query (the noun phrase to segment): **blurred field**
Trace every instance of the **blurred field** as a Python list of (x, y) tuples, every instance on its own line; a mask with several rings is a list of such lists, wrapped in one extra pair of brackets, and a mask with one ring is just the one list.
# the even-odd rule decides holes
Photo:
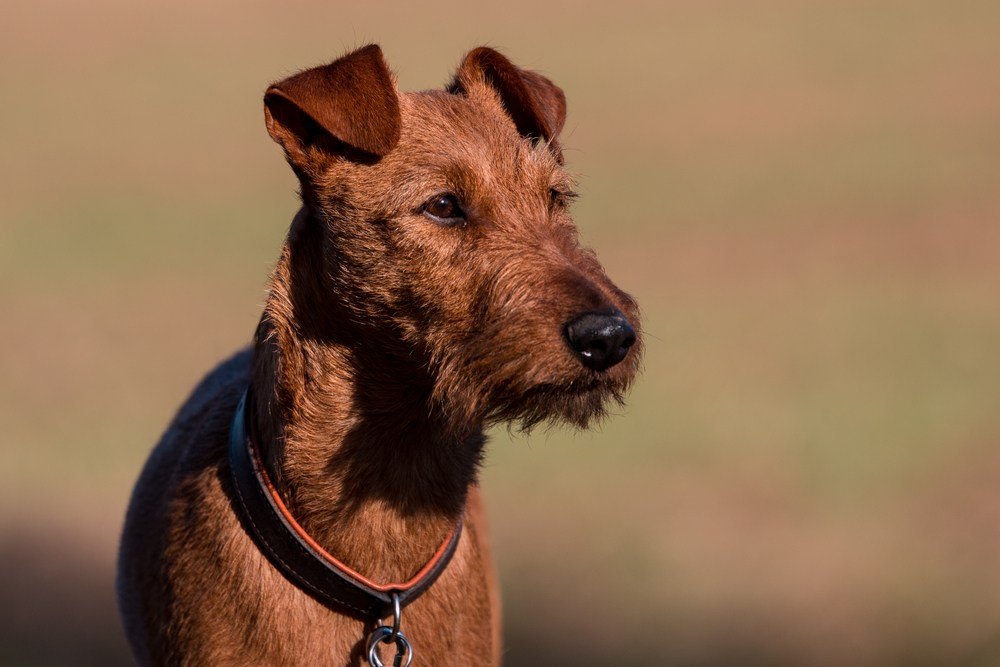
[(257, 320), (268, 271), (296, 205), (293, 178), (263, 128), (260, 97), (267, 82), (372, 40), (382, 44), (404, 90), (441, 86), (466, 49), (485, 42), (550, 75), (569, 95), (568, 159), (582, 181), (576, 220), (617, 281), (636, 295), (646, 311), (647, 368), (626, 409), (595, 432), (539, 431), (528, 438), (497, 432), (484, 476), (505, 595), (508, 665), (1000, 665), (1000, 40), (1000, 4), (993, 2), (728, 2), (506, 3), (489, 9), (437, 2), (404, 5), (258, 2), (80, 3), (15, 0), (0, 8), (0, 301), (3, 321), (0, 351), (0, 609), (0, 664), (130, 664), (114, 611), (111, 582), (117, 534), (130, 487), (149, 448), (196, 380), (217, 360), (248, 340)]

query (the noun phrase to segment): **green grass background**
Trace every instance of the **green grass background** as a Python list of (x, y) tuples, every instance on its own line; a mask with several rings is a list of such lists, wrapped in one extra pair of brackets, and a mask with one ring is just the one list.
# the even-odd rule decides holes
[(435, 88), (446, 82), (465, 50), (482, 43), (502, 48), (519, 64), (544, 71), (567, 91), (570, 111), (564, 141), (581, 185), (576, 221), (617, 282), (636, 295), (645, 312), (646, 368), (625, 409), (593, 432), (539, 431), (527, 437), (495, 433), (484, 475), (505, 599), (506, 654), (509, 665), (1000, 665), (1000, 16), (997, 2), (844, 1), (451, 3), (71, 2), (12, 0), (0, 9), (0, 486), (0, 663), (129, 665), (110, 588), (116, 539), (130, 487), (150, 447), (200, 375), (250, 337), (285, 229), (296, 208), (293, 177), (263, 129), (261, 95), (266, 83), (370, 41), (381, 43), (403, 89)]

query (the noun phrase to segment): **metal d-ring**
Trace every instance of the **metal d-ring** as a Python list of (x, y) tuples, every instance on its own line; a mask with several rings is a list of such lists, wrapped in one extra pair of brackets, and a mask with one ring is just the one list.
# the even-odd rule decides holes
[(393, 613), (393, 621), (392, 632), (389, 639), (394, 642), (400, 634), (401, 612), (401, 608), (400, 599), (398, 593), (392, 593)]

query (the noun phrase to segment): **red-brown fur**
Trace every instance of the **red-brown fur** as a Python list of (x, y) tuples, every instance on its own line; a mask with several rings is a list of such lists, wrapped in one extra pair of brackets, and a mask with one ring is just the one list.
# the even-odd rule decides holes
[[(557, 139), (567, 109), (562, 92), (542, 75), (519, 69), (490, 48), (469, 53), (448, 90), (400, 94), (377, 46), (371, 46), (272, 86), (265, 96), (267, 126), (301, 181), (303, 206), (291, 226), (252, 347), (220, 365), (196, 389), (151, 455), (134, 492), (122, 540), (118, 584), (123, 621), (136, 656), (144, 664), (360, 665), (361, 643), (371, 626), (325, 607), (284, 578), (257, 548), (234, 513), (226, 450), (229, 424), (241, 392), (252, 385), (254, 424), (270, 472), (297, 521), (331, 554), (375, 581), (405, 580), (426, 562), (464, 511), (466, 528), (453, 560), (438, 581), (403, 613), (404, 630), (416, 647), (416, 665), (499, 664), (499, 606), (476, 479), (486, 428), (490, 423), (565, 420), (581, 427), (602, 414), (607, 401), (620, 401), (638, 366), (638, 344), (623, 362), (601, 373), (584, 368), (564, 340), (563, 325), (579, 312), (616, 307), (638, 328), (636, 303), (608, 279), (593, 253), (580, 247), (566, 203), (571, 187)], [(438, 226), (419, 212), (427, 198), (444, 191), (457, 193), (469, 214), (465, 225)]]

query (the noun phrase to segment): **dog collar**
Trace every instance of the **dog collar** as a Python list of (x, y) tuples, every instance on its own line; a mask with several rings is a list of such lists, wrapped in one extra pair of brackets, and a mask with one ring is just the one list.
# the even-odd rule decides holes
[(455, 552), (461, 535), (462, 523), (460, 519), (427, 564), (408, 580), (402, 583), (377, 584), (333, 557), (307, 534), (291, 514), (270, 479), (248, 428), (247, 392), (244, 392), (232, 421), (229, 443), (229, 459), (240, 518), (260, 549), (283, 575), (315, 598), (338, 611), (372, 620), (382, 619), (394, 612), (398, 620), (398, 610), (412, 602), (430, 587), (447, 566)]

